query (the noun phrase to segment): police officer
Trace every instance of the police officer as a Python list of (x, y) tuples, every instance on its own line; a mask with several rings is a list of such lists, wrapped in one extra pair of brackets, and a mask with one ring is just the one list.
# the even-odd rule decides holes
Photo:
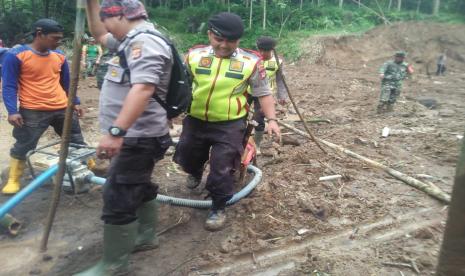
[(247, 110), (247, 87), (251, 87), (252, 96), (258, 97), (264, 113), (268, 121), (268, 133), (280, 136), (280, 131), (276, 121), (274, 103), (264, 69), (257, 54), (238, 48), (239, 42), (244, 30), (241, 18), (236, 14), (224, 12), (212, 16), (208, 22), (208, 30), (209, 46), (198, 46), (189, 50), (186, 59), (187, 66), (193, 77), (193, 99), (189, 113), (183, 122), (183, 130), (173, 159), (189, 174), (187, 184), (191, 188), (198, 186), (201, 180), (205, 163), (210, 158), (210, 172), (207, 179), (206, 187), (212, 198), (213, 206), (207, 218), (205, 226), (207, 230), (215, 231), (221, 229), (224, 225), (226, 217), (224, 210), (226, 203), (233, 195), (234, 172), (238, 168), (243, 150), (242, 142), (245, 134)]
[(115, 275), (127, 271), (129, 254), (135, 250), (153, 249), (157, 246), (156, 231), (156, 207), (155, 200), (158, 188), (150, 181), (154, 164), (163, 157), (171, 143), (166, 112), (152, 97), (155, 92), (164, 100), (166, 97), (173, 61), (171, 49), (164, 40), (146, 31), (156, 32), (153, 24), (146, 21), (147, 13), (142, 3), (136, 0), (103, 0), (99, 11), (98, 0), (87, 0), (88, 7), (87, 13), (90, 30), (97, 41), (110, 50), (118, 52), (118, 56), (111, 61), (101, 90), (99, 112), (100, 128), (104, 134), (97, 148), (97, 155), (102, 158), (112, 158), (108, 177), (104, 187), (103, 196), (104, 204), (102, 218), (104, 226), (103, 258), (99, 263), (78, 275)]
[(384, 63), (379, 70), (380, 77), (381, 81), (381, 90), (380, 101), (377, 108), (377, 113), (383, 113), (386, 106), (387, 111), (393, 111), (393, 106), (396, 102), (397, 98), (400, 94), (403, 80), (409, 75), (413, 73), (413, 67), (406, 62), (405, 61), (406, 53), (403, 51), (397, 51), (394, 56), (394, 60), (390, 60)]
[[(277, 95), (277, 100), (280, 105), (285, 105), (288, 97), (284, 83), (282, 67), (281, 69), (279, 65), (283, 62), (279, 57), (274, 56), (274, 50), (276, 46), (276, 40), (270, 37), (265, 36), (258, 38), (256, 42), (257, 48), (262, 58), (267, 77), (268, 77), (271, 89), (274, 95)], [(257, 154), (260, 154), (260, 146), (263, 136), (265, 128), (265, 116), (261, 109), (258, 98), (254, 97), (254, 119), (259, 125), (255, 127), (254, 139), (257, 147)]]

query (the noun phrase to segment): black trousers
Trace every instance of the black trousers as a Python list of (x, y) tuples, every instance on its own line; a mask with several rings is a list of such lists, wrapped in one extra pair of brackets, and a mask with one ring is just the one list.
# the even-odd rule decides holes
[[(65, 114), (65, 109), (50, 111), (40, 111), (36, 110), (20, 109), (19, 112), (24, 121), (24, 125), (21, 127), (13, 127), (13, 136), (16, 140), (16, 142), (10, 151), (11, 157), (21, 160), (25, 160), (27, 152), (36, 148), (38, 142), (43, 133), (46, 131), (49, 126), (52, 126), (57, 134), (61, 136), (63, 131)], [(85, 144), (81, 131), (78, 118), (76, 114), (73, 114), (70, 137), (71, 143), (80, 144)]]
[(232, 198), (234, 191), (234, 172), (239, 168), (242, 153), (244, 149), (242, 143), (245, 134), (246, 124), (245, 118), (232, 121), (220, 122), (207, 122), (188, 116), (183, 120), (183, 129), (174, 157), (174, 161), (180, 165), (184, 171), (200, 179), (202, 175), (206, 161), (210, 159), (210, 172), (207, 178), (206, 188), (209, 192), (213, 202), (213, 209), (224, 209), (227, 201)]
[(103, 209), (102, 219), (106, 224), (121, 225), (131, 223), (137, 219), (136, 210), (144, 203), (152, 200), (156, 198), (158, 190), (158, 186), (151, 182), (151, 176), (156, 162), (162, 159), (166, 151), (172, 143), (171, 137), (167, 134), (163, 136), (152, 138), (124, 138), (123, 146), (119, 154), (111, 160), (108, 178), (104, 186), (103, 197), (104, 204)]

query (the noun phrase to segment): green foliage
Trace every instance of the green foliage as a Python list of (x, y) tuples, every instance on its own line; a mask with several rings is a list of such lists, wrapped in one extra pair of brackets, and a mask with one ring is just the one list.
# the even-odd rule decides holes
[[(295, 59), (299, 57), (301, 41), (310, 36), (318, 34), (347, 33), (364, 31), (384, 22), (377, 14), (383, 13), (389, 21), (424, 20), (431, 20), (439, 22), (465, 23), (465, 0), (441, 0), (440, 14), (436, 16), (431, 16), (432, 1), (422, 1), (418, 13), (417, 8), (418, 0), (403, 0), (402, 11), (397, 13), (394, 0), (390, 13), (388, 9), (388, 0), (361, 0), (362, 4), (370, 7), (359, 6), (351, 0), (344, 0), (343, 9), (339, 8), (337, 0), (320, 0), (321, 6), (316, 6), (316, 1), (305, 0), (301, 9), (299, 0), (267, 0), (267, 13), (266, 30), (262, 29), (263, 12), (262, 7), (263, 0), (146, 0), (151, 20), (159, 26), (174, 40), (181, 51), (185, 51), (194, 45), (201, 44), (208, 44), (205, 25), (210, 15), (222, 11), (227, 11), (229, 2), (229, 9), (242, 17), (247, 27), (249, 22), (249, 2), (253, 1), (252, 27), (247, 29), (245, 34), (241, 41), (241, 47), (254, 48), (256, 39), (260, 36), (265, 35), (276, 37), (280, 34), (278, 48), (279, 52), (284, 53), (287, 59)], [(11, 0), (0, 0), (0, 4), (5, 2), (5, 7), (0, 6), (0, 37), (9, 45), (16, 43), (23, 34), (29, 31), (29, 27), (33, 21), (43, 17), (48, 3), (49, 17), (54, 18), (65, 26), (65, 36), (71, 40), (75, 16), (75, 0), (15, 0), (16, 8)], [(34, 2), (36, 7), (31, 8)]]

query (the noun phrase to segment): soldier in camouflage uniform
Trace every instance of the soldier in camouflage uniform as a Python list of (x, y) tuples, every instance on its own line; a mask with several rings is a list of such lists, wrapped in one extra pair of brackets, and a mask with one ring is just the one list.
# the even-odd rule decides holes
[(406, 52), (400, 51), (395, 53), (394, 60), (392, 60), (385, 62), (379, 71), (381, 80), (381, 90), (380, 101), (376, 111), (381, 114), (385, 109), (385, 107), (387, 111), (393, 111), (393, 106), (396, 102), (397, 98), (400, 94), (402, 86), (402, 82), (408, 75), (413, 73), (413, 69), (405, 60)]

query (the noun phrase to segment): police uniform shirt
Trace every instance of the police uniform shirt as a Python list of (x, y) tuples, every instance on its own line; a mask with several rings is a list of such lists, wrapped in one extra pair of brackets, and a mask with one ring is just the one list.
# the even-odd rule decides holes
[[(99, 106), (100, 112), (100, 128), (103, 133), (107, 133), (109, 128), (116, 119), (122, 108), (125, 99), (130, 90), (132, 84), (154, 84), (156, 93), (164, 100), (168, 90), (172, 65), (172, 55), (170, 47), (160, 38), (151, 34), (142, 33), (130, 39), (133, 34), (149, 30), (155, 31), (153, 23), (145, 22), (140, 24), (128, 33), (128, 38), (122, 41), (119, 41), (111, 35), (106, 42), (109, 50), (115, 52), (124, 51), (127, 62), (130, 72), (130, 77), (124, 73), (124, 69), (120, 66), (119, 57), (116, 56), (107, 62), (108, 66), (108, 70), (105, 76), (100, 97), (100, 102)], [(166, 112), (162, 106), (151, 97), (149, 103), (141, 115), (129, 129), (125, 137), (158, 137), (167, 134), (169, 130), (167, 122)]]

